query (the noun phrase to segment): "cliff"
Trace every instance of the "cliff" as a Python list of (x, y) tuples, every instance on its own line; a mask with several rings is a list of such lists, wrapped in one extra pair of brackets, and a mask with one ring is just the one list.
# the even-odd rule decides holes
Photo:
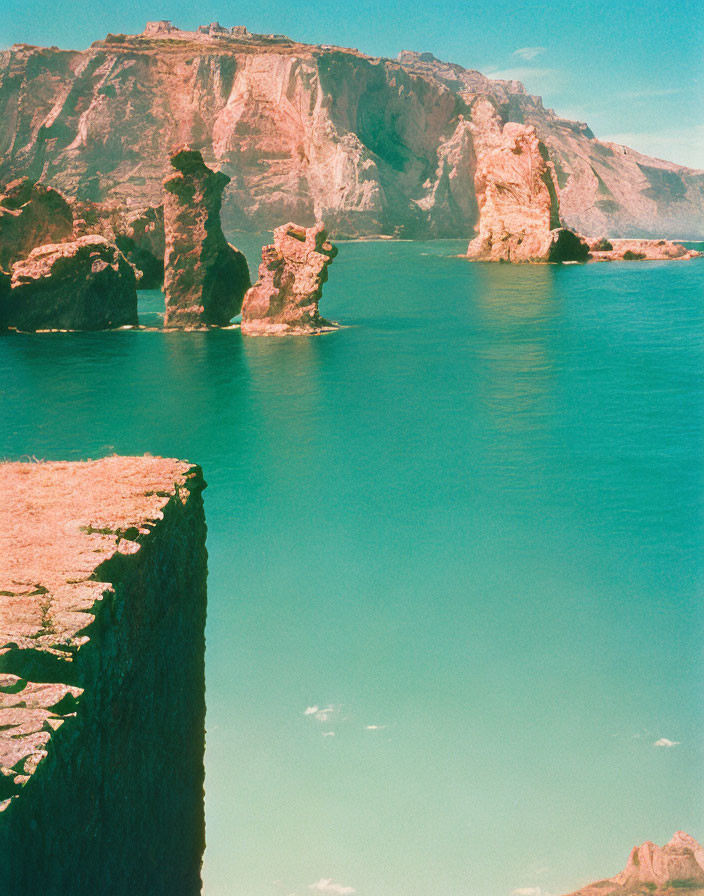
[(72, 894), (199, 894), (204, 837), (203, 782), (204, 716), (204, 629), (206, 606), (206, 557), (201, 470), (186, 463), (151, 457), (112, 457), (88, 463), (11, 463), (0, 465), (1, 492), (13, 498), (0, 506), (0, 842), (0, 892), (21, 896)]
[(679, 830), (663, 848), (648, 841), (639, 846), (633, 847), (625, 869), (613, 877), (595, 882), (575, 892), (572, 896), (627, 896), (631, 894), (642, 894), (646, 896), (673, 896), (684, 893), (690, 896), (702, 896), (704, 892), (704, 850), (694, 838)]
[(563, 224), (591, 236), (704, 236), (704, 173), (647, 157), (626, 148), (598, 141), (586, 125), (562, 119), (515, 81), (492, 81), (477, 72), (435, 60), (430, 54), (402, 53), (398, 60), (373, 58), (344, 48), (305, 45), (274, 35), (250, 35), (241, 27), (233, 33), (214, 25), (195, 32), (180, 32), (168, 23), (154, 23), (140, 36), (111, 35), (82, 52), (18, 45), (0, 54), (0, 181), (26, 174), (83, 201), (118, 200), (137, 210), (159, 205), (166, 158), (173, 146), (185, 143), (202, 151), (206, 163), (232, 178), (223, 199), (223, 221), (228, 228), (270, 229), (289, 219), (308, 226), (323, 219), (335, 236), (402, 233), (413, 237), (436, 236), (469, 237), (477, 223), (475, 134), (468, 124), (477, 99), (493, 102), (502, 120), (533, 126), (549, 153), (561, 191)]

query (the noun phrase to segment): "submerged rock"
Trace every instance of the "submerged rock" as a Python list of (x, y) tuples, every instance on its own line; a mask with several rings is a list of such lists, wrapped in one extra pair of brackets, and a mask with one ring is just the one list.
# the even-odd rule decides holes
[(685, 892), (690, 896), (704, 896), (704, 850), (694, 838), (679, 830), (666, 845), (661, 847), (649, 841), (633, 848), (625, 869), (613, 877), (597, 881), (575, 892), (572, 896), (623, 896), (630, 894), (650, 894), (656, 896), (681, 892)]
[(11, 290), (5, 301), (4, 327), (25, 331), (34, 331), (42, 329), (99, 330), (137, 324), (136, 274), (133, 268), (116, 246), (100, 236), (86, 236), (67, 243), (44, 245), (33, 250), (26, 259), (16, 262), (12, 269)]
[(263, 247), (258, 281), (246, 294), (242, 308), (242, 332), (247, 335), (276, 335), (314, 333), (338, 327), (320, 316), (318, 307), (323, 285), (327, 280), (327, 268), (337, 254), (337, 249), (327, 238), (326, 230), (322, 224), (309, 228), (289, 223), (274, 230), (274, 244)]
[(71, 239), (73, 234), (73, 215), (70, 205), (58, 191), (25, 177), (10, 182), (0, 197), (0, 266), (8, 271), (16, 260), (27, 257), (35, 247), (48, 243), (56, 243)]
[(228, 243), (222, 232), (220, 217), (222, 191), (230, 179), (226, 174), (213, 171), (205, 165), (200, 152), (182, 148), (172, 154), (171, 163), (176, 172), (164, 181), (166, 196), (164, 208), (164, 225), (166, 242), (164, 288), (166, 299), (165, 326), (187, 328), (209, 326), (227, 326), (241, 308), (244, 295), (251, 283), (245, 256)]
[(473, 125), (483, 125), (484, 140), (477, 139), (478, 157), (475, 179), (480, 218), (478, 236), (469, 243), (467, 256), (473, 260), (521, 262), (582, 261), (587, 259), (589, 248), (580, 237), (560, 225), (559, 190), (554, 167), (534, 127), (511, 122), (502, 126), (489, 102), (484, 102), (479, 108)]

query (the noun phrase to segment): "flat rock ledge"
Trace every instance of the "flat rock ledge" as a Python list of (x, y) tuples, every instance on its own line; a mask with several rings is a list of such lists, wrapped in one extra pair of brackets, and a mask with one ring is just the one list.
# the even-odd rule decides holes
[(8, 463), (0, 465), (3, 500), (0, 513), (0, 893), (199, 893), (204, 831), (203, 796), (204, 700), (204, 638), (207, 562), (202, 491), (205, 486), (200, 468), (171, 458), (116, 456), (89, 462)]

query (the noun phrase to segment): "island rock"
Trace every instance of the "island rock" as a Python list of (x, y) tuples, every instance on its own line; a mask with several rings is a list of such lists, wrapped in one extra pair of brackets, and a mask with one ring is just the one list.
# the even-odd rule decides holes
[(73, 232), (73, 216), (70, 205), (58, 191), (39, 183), (35, 183), (29, 177), (22, 177), (9, 183), (0, 198), (0, 267), (9, 271), (14, 261), (26, 257), (35, 247), (48, 243), (56, 243), (71, 239)]
[(327, 270), (338, 251), (327, 238), (326, 230), (322, 224), (307, 228), (290, 222), (274, 231), (274, 243), (263, 247), (258, 281), (246, 294), (242, 308), (242, 332), (247, 335), (276, 335), (317, 333), (336, 328), (337, 324), (331, 323), (320, 316), (318, 307), (323, 285), (327, 280)]
[(243, 297), (251, 282), (245, 256), (225, 240), (220, 223), (221, 195), (230, 178), (221, 172), (215, 172), (206, 166), (199, 151), (181, 148), (171, 156), (171, 165), (175, 172), (164, 181), (166, 196), (164, 207), (165, 251), (164, 289), (166, 297), (165, 327), (192, 328), (210, 326), (227, 326), (241, 308)]
[[(502, 125), (490, 103), (479, 104), (473, 127), (478, 131), (475, 143), (478, 153), (475, 181), (479, 210), (479, 234), (469, 245), (466, 256), (474, 260), (519, 262), (585, 261), (590, 249), (581, 238), (561, 226), (559, 208), (559, 189), (554, 167), (534, 127), (512, 122)], [(479, 131), (478, 122), (485, 126)]]
[(24, 331), (51, 329), (72, 330), (99, 330), (137, 324), (136, 275), (134, 269), (116, 246), (100, 236), (86, 236), (70, 242), (44, 245), (33, 250), (26, 259), (16, 262), (13, 267), (10, 292), (5, 301), (4, 327)]
[(590, 260), (597, 261), (629, 261), (652, 260), (688, 260), (702, 255), (701, 252), (687, 248), (683, 244), (667, 240), (635, 239), (619, 239), (607, 240), (602, 238), (590, 244)]

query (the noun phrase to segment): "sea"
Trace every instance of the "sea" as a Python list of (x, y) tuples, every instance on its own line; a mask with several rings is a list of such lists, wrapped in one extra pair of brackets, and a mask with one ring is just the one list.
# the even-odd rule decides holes
[[(161, 332), (164, 296), (158, 291), (140, 293), (141, 330), (95, 333), (6, 334), (0, 340), (0, 455), (7, 459), (80, 459), (144, 453), (188, 459), (204, 469), (209, 562), (207, 641), (206, 849), (203, 870), (205, 896), (536, 896), (563, 893), (622, 868), (634, 843), (667, 841), (678, 828), (704, 837), (704, 656), (704, 261), (525, 266), (477, 264), (458, 257), (467, 241), (400, 242), (340, 242), (320, 311), (344, 327), (317, 337), (247, 338), (236, 328), (203, 332)], [(264, 235), (234, 235), (254, 274)]]

